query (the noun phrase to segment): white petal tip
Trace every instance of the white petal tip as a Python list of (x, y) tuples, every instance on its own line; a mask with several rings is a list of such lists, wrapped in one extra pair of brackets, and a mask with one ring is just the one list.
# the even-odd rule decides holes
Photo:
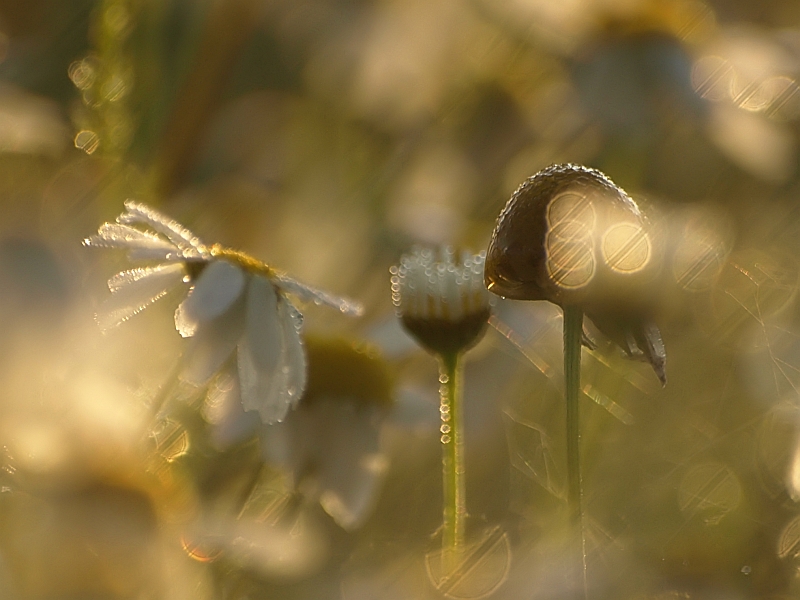
[(349, 316), (356, 317), (362, 317), (365, 311), (364, 306), (360, 303), (352, 301), (344, 301), (340, 307), (340, 311), (345, 314)]

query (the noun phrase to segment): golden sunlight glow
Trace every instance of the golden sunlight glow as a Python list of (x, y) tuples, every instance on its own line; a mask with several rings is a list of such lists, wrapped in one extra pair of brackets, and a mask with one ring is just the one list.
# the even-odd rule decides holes
[(631, 222), (624, 222), (611, 226), (603, 236), (601, 247), (603, 259), (612, 270), (618, 273), (633, 273), (643, 270), (649, 263), (652, 256), (652, 244), (648, 235), (639, 224)]
[(545, 238), (546, 270), (552, 281), (562, 288), (573, 289), (585, 286), (594, 278), (596, 267), (593, 246), (594, 230), (596, 222), (595, 210), (590, 199), (583, 194), (568, 191), (554, 197), (547, 206), (547, 221), (549, 226)]

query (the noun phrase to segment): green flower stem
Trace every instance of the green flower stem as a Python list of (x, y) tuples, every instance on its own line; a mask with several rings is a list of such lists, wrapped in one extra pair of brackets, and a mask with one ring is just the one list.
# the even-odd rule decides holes
[(443, 453), (443, 481), (444, 503), (443, 546), (444, 565), (446, 569), (454, 567), (459, 553), (464, 548), (466, 507), (465, 503), (464, 468), (463, 409), (460, 399), (460, 373), (459, 352), (444, 353), (439, 356), (440, 370), (440, 407), (441, 425), (440, 430)]
[(573, 523), (580, 523), (581, 507), (580, 443), (579, 401), (580, 393), (580, 379), (581, 345), (583, 312), (580, 308), (568, 306), (564, 308), (564, 359), (567, 433), (568, 493), (568, 503), (570, 511), (570, 516)]
[(568, 503), (571, 524), (581, 557), (584, 598), (586, 586), (586, 565), (585, 542), (583, 533), (582, 488), (580, 456), (580, 434), (579, 403), (581, 391), (580, 380), (581, 349), (583, 314), (582, 309), (574, 306), (564, 306), (563, 310), (564, 316), (564, 358), (566, 413), (568, 487)]

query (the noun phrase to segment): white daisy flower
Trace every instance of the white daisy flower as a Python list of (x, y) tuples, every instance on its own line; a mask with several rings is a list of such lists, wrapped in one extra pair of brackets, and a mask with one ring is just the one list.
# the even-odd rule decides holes
[(116, 223), (103, 223), (96, 234), (84, 240), (84, 246), (125, 249), (131, 261), (162, 261), (158, 264), (122, 271), (108, 281), (111, 294), (97, 313), (97, 321), (104, 331), (124, 322), (178, 286), (189, 286), (188, 294), (175, 312), (176, 328), (182, 336), (192, 338), (185, 357), (181, 379), (195, 385), (205, 385), (235, 352), (241, 404), (246, 411), (257, 411), (264, 423), (281, 421), (302, 395), (306, 385), (306, 357), (301, 337), (302, 315), (289, 299), (288, 294), (317, 305), (328, 305), (348, 315), (361, 315), (362, 307), (358, 303), (332, 295), (299, 282), (247, 254), (216, 244), (208, 246), (183, 226), (143, 204), (128, 200)]

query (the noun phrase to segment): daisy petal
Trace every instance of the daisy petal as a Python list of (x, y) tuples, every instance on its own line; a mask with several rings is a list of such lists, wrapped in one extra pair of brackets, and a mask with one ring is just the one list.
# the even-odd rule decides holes
[(203, 385), (219, 370), (235, 349), (243, 333), (245, 321), (245, 299), (241, 295), (229, 308), (217, 318), (201, 323), (197, 328), (189, 344), (185, 357), (185, 364), (181, 377), (184, 381), (197, 386)]
[(152, 233), (144, 232), (129, 226), (117, 223), (105, 223), (99, 228), (98, 233), (84, 240), (83, 244), (88, 247), (109, 248), (119, 248), (146, 253), (148, 258), (159, 259), (168, 259), (179, 254), (178, 248), (170, 242)]
[(183, 281), (185, 273), (182, 263), (173, 263), (145, 269), (137, 269), (121, 272), (109, 280), (109, 287), (113, 294), (106, 300), (102, 304), (96, 315), (96, 319), (102, 330), (107, 330), (114, 327), (127, 320), (149, 305), (165, 295), (170, 289)]
[(190, 231), (174, 220), (143, 204), (127, 199), (125, 203), (126, 212), (118, 217), (118, 221), (123, 224), (138, 223), (143, 223), (148, 225), (158, 232), (164, 235), (184, 253), (186, 257), (196, 257), (205, 253), (205, 246), (201, 240)]
[(186, 316), (184, 309), (185, 300), (177, 308), (174, 315), (175, 328), (182, 337), (187, 338), (193, 337), (196, 333), (198, 328), (198, 322)]
[[(205, 267), (187, 297), (180, 306), (176, 315), (176, 326), (183, 336), (184, 329), (193, 330), (201, 323), (217, 317), (227, 310), (241, 294), (245, 283), (245, 276), (241, 269), (228, 262), (219, 260), (213, 262)], [(181, 324), (178, 323), (178, 313), (180, 313)]]
[(272, 278), (278, 285), (283, 290), (296, 296), (304, 301), (312, 302), (317, 305), (326, 305), (337, 309), (343, 313), (353, 316), (360, 316), (363, 312), (363, 307), (360, 303), (328, 293), (300, 282), (284, 274), (276, 273)]
[(179, 272), (185, 276), (185, 272), (181, 264), (168, 263), (166, 264), (149, 267), (136, 268), (120, 272), (113, 276), (108, 280), (107, 285), (111, 293), (114, 294), (132, 284), (135, 284), (143, 279), (156, 279), (167, 275), (174, 272)]
[(282, 385), (279, 366), (281, 365), (284, 351), (283, 329), (279, 321), (278, 298), (273, 285), (265, 277), (252, 277), (248, 288), (246, 314), (246, 332), (239, 346), (238, 355), (241, 395), (244, 409), (258, 411), (265, 424), (283, 419), (289, 404), (283, 402), (278, 388)]
[(281, 363), (281, 373), (285, 378), (285, 382), (281, 389), (284, 395), (286, 403), (294, 408), (305, 390), (307, 379), (307, 368), (306, 355), (301, 336), (303, 318), (299, 311), (285, 298), (281, 298), (278, 305), (278, 314), (283, 333), (284, 347), (283, 359)]

